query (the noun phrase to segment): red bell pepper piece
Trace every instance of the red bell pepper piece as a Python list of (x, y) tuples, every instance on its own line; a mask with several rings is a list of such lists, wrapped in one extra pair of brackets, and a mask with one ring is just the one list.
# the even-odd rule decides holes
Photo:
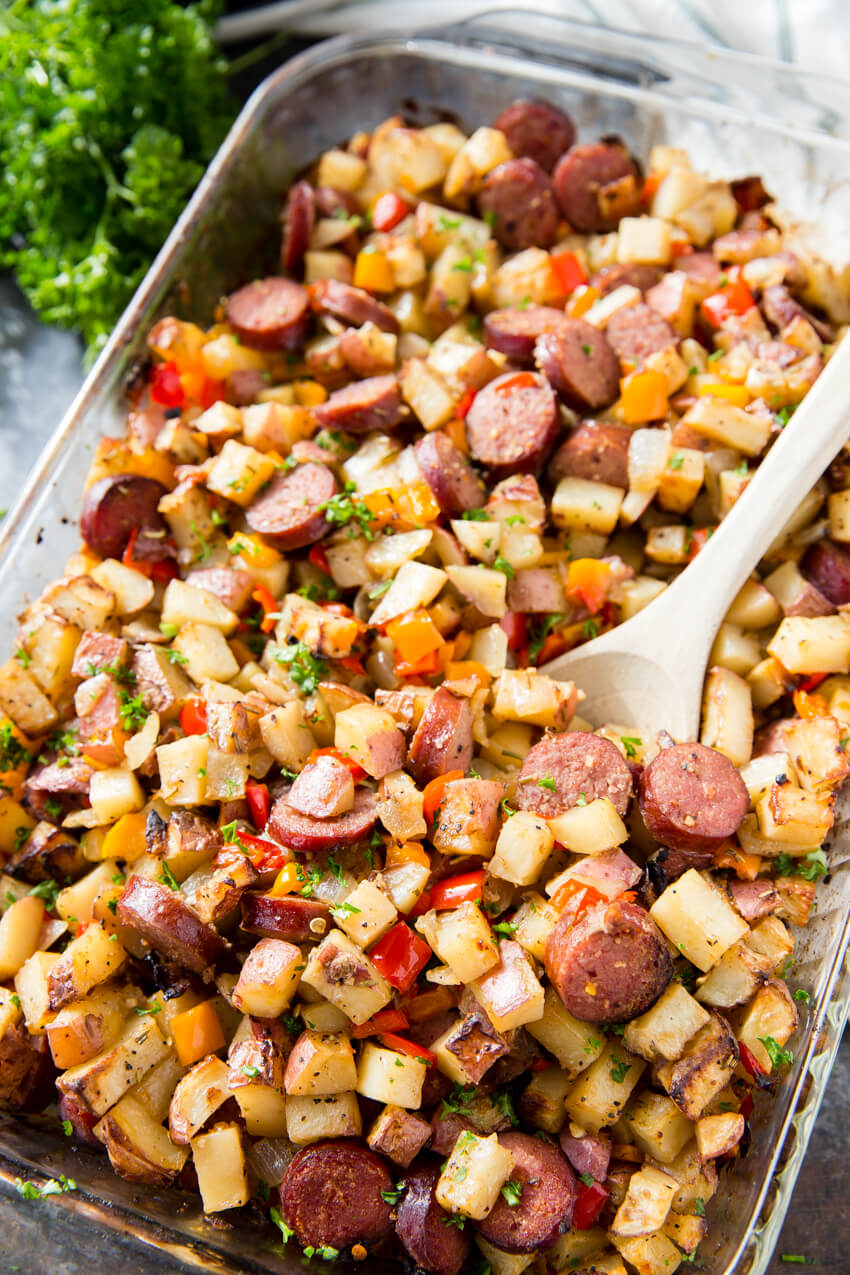
[(420, 896), (414, 906), (408, 914), (413, 918), (423, 915), (431, 909), (431, 891), (425, 890)]
[(280, 871), (290, 860), (288, 853), (279, 844), (242, 832), (238, 832), (236, 845), (241, 845), (248, 852), (248, 856), (258, 871), (263, 872)]
[(205, 702), (199, 698), (193, 697), (186, 701), (180, 713), (180, 725), (186, 735), (197, 735), (204, 734), (207, 729), (207, 712)]
[(528, 1070), (535, 1073), (547, 1070), (553, 1065), (552, 1061), (541, 1057), (533, 1059), (529, 1064)]
[(719, 290), (705, 298), (701, 304), (701, 311), (705, 319), (715, 327), (719, 327), (732, 315), (741, 316), (755, 305), (755, 301), (749, 288), (741, 276), (740, 267), (730, 267), (726, 273), (726, 283)]
[(356, 1039), (363, 1039), (372, 1035), (409, 1029), (410, 1024), (406, 1013), (402, 1009), (390, 1008), (378, 1012), (363, 1024), (352, 1026), (352, 1036)]
[(571, 923), (575, 923), (585, 911), (599, 903), (606, 901), (606, 896), (590, 885), (581, 882), (574, 879), (568, 879), (556, 892), (552, 898), (552, 904), (561, 915), (567, 914), (571, 919)]
[(330, 567), (326, 555), (325, 551), (321, 545), (313, 545), (308, 554), (308, 561), (315, 567), (323, 573), (329, 576), (331, 575)]
[(348, 768), (355, 783), (365, 778), (367, 772), (337, 747), (330, 746), (325, 748), (315, 749), (309, 754), (308, 763), (314, 762), (319, 756), (330, 756), (339, 761)]
[(500, 626), (507, 636), (509, 649), (515, 652), (520, 650), (527, 645), (527, 622), (525, 613), (509, 611), (499, 620)]
[(178, 575), (177, 566), (173, 559), (167, 558), (157, 561), (135, 560), (134, 551), (139, 529), (135, 527), (130, 534), (129, 539), (121, 560), (124, 565), (155, 581), (166, 583)]
[(572, 1217), (572, 1228), (580, 1230), (587, 1230), (594, 1226), (610, 1196), (610, 1192), (600, 1183), (595, 1183), (591, 1186), (582, 1186), (579, 1191)]
[(534, 387), (537, 383), (534, 374), (529, 371), (523, 371), (517, 373), (496, 387), (496, 393), (502, 394), (509, 393), (516, 389)]
[(750, 1049), (743, 1043), (739, 1041), (739, 1051), (740, 1061), (745, 1071), (760, 1085), (765, 1081), (769, 1080), (769, 1073), (762, 1065)]
[(369, 955), (379, 972), (396, 988), (403, 993), (407, 993), (432, 957), (431, 947), (400, 920), (371, 950)]
[(480, 870), (451, 877), (437, 883), (431, 890), (431, 907), (437, 910), (451, 909), (467, 902), (479, 902), (482, 896), (484, 871)]
[(252, 600), (256, 602), (263, 608), (263, 618), (260, 625), (261, 633), (269, 633), (273, 631), (280, 613), (278, 601), (274, 597), (269, 589), (264, 584), (258, 584), (252, 593)]
[(754, 1110), (754, 1101), (751, 1093), (747, 1092), (744, 1096), (739, 1107), (739, 1114), (743, 1115), (746, 1122), (750, 1119)]
[(411, 207), (394, 192), (388, 191), (379, 196), (374, 203), (371, 216), (372, 224), (375, 230), (381, 232), (390, 231), (412, 212)]
[(246, 788), (246, 796), (252, 821), (257, 828), (264, 828), (269, 818), (271, 802), (268, 788), (266, 784), (248, 781)]
[(185, 395), (181, 380), (180, 370), (174, 361), (154, 366), (151, 378), (150, 389), (151, 397), (155, 403), (167, 408), (182, 407), (185, 403)]
[(550, 265), (560, 293), (564, 295), (569, 295), (578, 287), (587, 283), (588, 277), (577, 255), (569, 251), (550, 255)]
[(423, 792), (423, 810), (426, 821), (432, 822), (438, 808), (442, 801), (446, 784), (464, 777), (464, 772), (458, 769), (450, 771), (430, 781), (426, 786)]
[(688, 545), (688, 562), (692, 562), (697, 555), (705, 546), (707, 542), (711, 537), (715, 529), (714, 527), (706, 527), (694, 529), (690, 537)]
[(829, 675), (825, 673), (816, 673), (800, 680), (797, 685), (797, 690), (802, 691), (808, 694), (815, 690), (826, 678)]
[(465, 420), (477, 394), (478, 390), (470, 388), (465, 391), (460, 400), (456, 409), (456, 413), (459, 419)]
[(349, 655), (338, 659), (338, 663), (344, 668), (349, 671), (359, 675), (364, 675), (366, 671), (361, 659), (353, 655)]
[(423, 1046), (392, 1033), (385, 1033), (379, 1035), (380, 1041), (386, 1048), (415, 1057), (429, 1067), (436, 1065), (437, 1057), (433, 1052)]

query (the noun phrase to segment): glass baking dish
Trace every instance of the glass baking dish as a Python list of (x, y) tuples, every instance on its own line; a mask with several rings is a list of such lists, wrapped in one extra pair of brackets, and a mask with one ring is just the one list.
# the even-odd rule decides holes
[[(553, 99), (574, 115), (583, 139), (617, 132), (642, 156), (657, 142), (687, 147), (695, 164), (719, 176), (759, 172), (784, 207), (823, 226), (832, 245), (850, 244), (850, 143), (839, 138), (850, 120), (850, 85), (753, 58), (526, 12), (500, 11), (445, 29), (340, 38), (315, 47), (279, 69), (258, 89), (243, 111), (66, 417), (54, 435), (0, 533), (0, 640), (9, 650), (17, 612), (48, 583), (78, 543), (77, 519), (83, 482), (98, 435), (122, 432), (126, 385), (145, 356), (145, 333), (159, 314), (174, 313), (204, 321), (223, 294), (276, 264), (281, 194), (297, 169), (357, 128), (369, 129), (397, 110), (418, 124), (449, 117), (471, 127), (488, 121), (515, 96), (540, 95)], [(850, 836), (846, 805), (835, 829), (831, 881), (819, 888), (817, 914), (799, 938), (795, 978), (813, 997), (794, 1045), (795, 1062), (773, 1101), (757, 1100), (752, 1145), (708, 1206), (709, 1234), (699, 1253), (708, 1275), (761, 1275), (767, 1267), (827, 1082), (850, 1001), (847, 901), (850, 896)], [(113, 1177), (104, 1157), (73, 1149), (42, 1120), (4, 1117), (0, 1121), (0, 1178), (37, 1173), (74, 1176), (80, 1190), (55, 1202), (86, 1220), (165, 1251), (177, 1265), (220, 1271), (231, 1261), (244, 1270), (289, 1273), (306, 1266), (301, 1254), (274, 1251), (272, 1234), (250, 1217), (228, 1218), (222, 1228), (204, 1222), (195, 1196), (140, 1187)]]

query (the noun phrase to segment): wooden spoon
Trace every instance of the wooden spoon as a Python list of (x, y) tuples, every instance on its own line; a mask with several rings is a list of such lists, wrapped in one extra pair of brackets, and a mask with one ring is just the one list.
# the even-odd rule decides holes
[(718, 629), (732, 601), (811, 487), (850, 436), (850, 396), (843, 387), (850, 385), (850, 344), (837, 352), (756, 471), (747, 488), (692, 563), (659, 596), (635, 616), (604, 635), (546, 664), (541, 670), (556, 678), (573, 680), (586, 696), (579, 708), (580, 715), (596, 726), (606, 722), (637, 728), (648, 734), (664, 728), (677, 740), (697, 739), (706, 665)]

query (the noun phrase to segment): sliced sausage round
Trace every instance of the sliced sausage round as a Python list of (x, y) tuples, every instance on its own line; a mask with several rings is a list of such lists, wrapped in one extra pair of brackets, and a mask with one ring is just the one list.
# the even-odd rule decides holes
[(563, 311), (547, 306), (530, 306), (526, 309), (508, 308), (488, 312), (484, 320), (485, 345), (514, 359), (528, 362), (532, 361), (537, 338), (557, 326), (564, 318)]
[(443, 513), (450, 517), (455, 518), (465, 511), (483, 506), (486, 496), (486, 489), (482, 481), (461, 452), (444, 433), (434, 432), (423, 435), (416, 443), (414, 448), (417, 464)]
[(583, 421), (574, 429), (554, 454), (547, 471), (550, 481), (555, 484), (566, 476), (601, 482), (615, 487), (628, 488), (628, 451), (632, 432), (628, 427), (609, 422)]
[(672, 327), (658, 312), (648, 305), (642, 304), (622, 308), (612, 316), (605, 329), (607, 341), (619, 359), (640, 365), (651, 355), (675, 344), (677, 337)]
[(497, 1134), (499, 1143), (512, 1154), (514, 1161), (509, 1180), (520, 1185), (519, 1203), (512, 1205), (501, 1194), (489, 1215), (477, 1224), (478, 1231), (488, 1242), (509, 1253), (530, 1253), (550, 1245), (569, 1228), (578, 1192), (576, 1177), (566, 1158), (555, 1144), (527, 1133), (511, 1131)]
[(285, 789), (272, 807), (267, 829), (282, 844), (302, 853), (315, 854), (341, 846), (353, 845), (367, 838), (377, 822), (377, 805), (374, 793), (360, 786), (356, 791), (353, 809), (336, 817), (319, 819), (296, 811), (286, 800), (289, 790)]
[(404, 1195), (397, 1209), (395, 1228), (399, 1240), (417, 1267), (433, 1275), (459, 1275), (471, 1248), (471, 1236), (448, 1222), (449, 1216), (436, 1201), (435, 1188), (440, 1176), (438, 1162), (422, 1159), (414, 1163), (404, 1176)]
[(503, 133), (514, 156), (532, 158), (546, 173), (551, 173), (561, 155), (574, 144), (576, 133), (575, 125), (570, 117), (550, 103), (535, 99), (519, 99), (506, 108), (494, 121), (492, 127)]
[(625, 1021), (643, 1013), (656, 1001), (672, 978), (673, 963), (665, 941), (645, 909), (621, 898), (588, 910), (576, 922), (568, 910), (564, 913), (547, 940), (544, 956), (545, 970), (566, 1008), (582, 1021), (604, 1024)]
[(595, 411), (608, 406), (615, 400), (619, 392), (620, 369), (618, 360), (605, 335), (582, 319), (564, 318), (558, 326), (540, 336), (536, 343), (534, 354), (536, 364), (568, 405), (580, 411), (590, 409)]
[(314, 226), (316, 213), (316, 195), (312, 186), (307, 181), (301, 181), (294, 184), (290, 189), (283, 215), (283, 234), (281, 258), (283, 268), (294, 273), (301, 268)]
[(639, 803), (644, 822), (651, 835), (661, 843), (679, 850), (706, 851), (734, 835), (747, 811), (749, 803), (748, 790), (732, 762), (722, 754), (698, 742), (677, 744), (662, 750), (643, 771), (639, 784)]
[(606, 295), (618, 288), (626, 285), (637, 287), (643, 294), (658, 283), (665, 273), (662, 267), (650, 264), (630, 263), (615, 263), (598, 271), (590, 277), (589, 284), (600, 291), (602, 295)]
[(325, 465), (315, 462), (307, 462), (288, 472), (277, 474), (270, 484), (246, 509), (246, 522), (252, 530), (265, 536), (279, 548), (285, 550), (296, 549), (316, 542), (330, 529), (321, 507), (335, 495), (338, 488), (333, 472)]
[(624, 145), (617, 141), (577, 144), (564, 154), (554, 170), (553, 184), (564, 215), (574, 229), (585, 232), (613, 230), (622, 216), (639, 213), (640, 207), (640, 189), (636, 165)]
[(387, 432), (395, 428), (406, 414), (396, 376), (390, 374), (355, 381), (333, 392), (326, 401), (313, 409), (314, 416), (320, 425), (327, 428), (340, 429), (355, 434), (377, 431)]
[[(328, 905), (318, 900), (301, 898), (294, 895), (278, 895), (247, 893), (242, 896), (241, 903), (242, 916), (241, 927), (246, 932), (263, 937), (278, 938), (294, 943), (300, 943), (321, 938), (323, 933), (320, 923), (325, 921), (325, 931), (330, 925), (330, 913)], [(313, 921), (319, 923), (311, 929)]]
[(171, 551), (166, 543), (168, 528), (158, 509), (159, 502), (167, 493), (165, 486), (156, 480), (131, 474), (120, 474), (102, 478), (91, 486), (85, 495), (80, 522), (81, 535), (90, 549), (103, 558), (121, 558), (134, 531), (138, 532), (133, 549), (134, 559), (160, 560), (171, 555)]
[(317, 1248), (328, 1246), (341, 1250), (358, 1243), (368, 1248), (377, 1244), (392, 1232), (391, 1207), (382, 1197), (382, 1192), (390, 1193), (393, 1188), (392, 1178), (386, 1163), (371, 1150), (349, 1139), (320, 1141), (299, 1151), (290, 1162), (279, 1187), (282, 1214), (301, 1245)]
[(609, 739), (589, 733), (573, 731), (545, 737), (529, 751), (520, 770), (516, 793), (516, 802), (519, 808), (530, 810), (547, 818), (552, 818), (576, 806), (584, 795), (586, 802), (604, 797), (610, 800), (621, 817), (626, 815), (632, 792), (632, 776), (628, 765), (617, 748)]
[(555, 395), (543, 377), (531, 372), (509, 372), (493, 380), (477, 394), (466, 417), (467, 438), (472, 456), (489, 470), (492, 476), (502, 478), (519, 472), (538, 471), (543, 465), (561, 430), (561, 422)]
[(204, 923), (179, 893), (154, 880), (134, 875), (130, 878), (117, 904), (117, 919), (137, 932), (151, 947), (195, 973), (206, 975), (229, 950), (229, 944), (210, 926)]
[(817, 542), (808, 549), (801, 564), (803, 574), (826, 598), (836, 606), (846, 605), (850, 600), (850, 550), (832, 539), (825, 539)]
[(487, 175), (478, 196), (478, 206), (481, 216), (490, 222), (495, 236), (502, 245), (510, 251), (517, 251), (534, 246), (546, 248), (555, 242), (561, 217), (557, 199), (548, 175), (532, 158), (518, 158), (501, 163)]
[(396, 334), (400, 332), (400, 323), (391, 310), (362, 289), (334, 279), (324, 279), (310, 286), (310, 295), (312, 307), (316, 312), (329, 315), (344, 323), (359, 327), (370, 321), (382, 330)]
[(245, 346), (261, 350), (292, 350), (302, 343), (307, 333), (309, 314), (309, 299), (307, 291), (301, 284), (285, 278), (274, 276), (251, 282), (228, 297), (226, 304), (226, 318)]
[(408, 754), (408, 765), (418, 784), (423, 785), (452, 770), (460, 769), (466, 772), (471, 764), (473, 750), (472, 715), (468, 700), (455, 695), (445, 687), (439, 687), (430, 699), (411, 741)]

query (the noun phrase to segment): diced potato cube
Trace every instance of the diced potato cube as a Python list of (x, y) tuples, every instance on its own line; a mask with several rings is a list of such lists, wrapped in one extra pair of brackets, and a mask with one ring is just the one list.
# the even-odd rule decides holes
[(520, 1275), (534, 1262), (534, 1254), (517, 1254), (509, 1253), (491, 1244), (483, 1238), (480, 1233), (475, 1233), (475, 1242), (486, 1264), (494, 1275)]
[(51, 1009), (57, 1010), (72, 1001), (78, 1000), (89, 993), (97, 984), (104, 982), (119, 970), (125, 962), (127, 954), (120, 942), (111, 940), (110, 936), (100, 924), (89, 924), (79, 935), (70, 942), (50, 972), (48, 983)]
[(624, 1112), (627, 1103), (646, 1066), (645, 1062), (631, 1054), (618, 1042), (609, 1041), (591, 1066), (581, 1074), (568, 1094), (565, 1105), (568, 1117), (583, 1128), (595, 1133), (605, 1126), (614, 1124)]
[(421, 840), (428, 832), (423, 813), (423, 794), (414, 781), (405, 771), (399, 770), (386, 775), (381, 781), (378, 792), (378, 815), (384, 827), (400, 842)]
[(653, 216), (671, 221), (677, 214), (690, 206), (705, 193), (708, 183), (704, 176), (693, 171), (687, 161), (683, 164), (674, 161), (667, 169), (652, 198), (651, 211)]
[(564, 1102), (571, 1083), (569, 1074), (553, 1065), (535, 1073), (519, 1098), (518, 1109), (523, 1119), (536, 1127), (557, 1135), (566, 1121)]
[[(542, 961), (544, 957), (546, 942), (558, 920), (558, 914), (555, 908), (537, 892), (526, 895), (522, 904), (515, 914), (513, 920), (516, 925), (515, 936), (517, 942), (531, 955), (536, 959)], [(492, 873), (492, 860), (489, 866)]]
[[(746, 678), (760, 661), (762, 650), (759, 642), (755, 636), (744, 632), (731, 624), (723, 623), (719, 629), (709, 657), (709, 663), (726, 668)], [(751, 682), (751, 688), (755, 704), (756, 694), (755, 687)]]
[(233, 1004), (245, 1013), (260, 1017), (274, 1018), (279, 1016), (290, 1005), (303, 965), (302, 954), (297, 946), (282, 940), (267, 938), (260, 940), (251, 950), (242, 968), (232, 995)]
[(419, 358), (412, 358), (403, 364), (400, 381), (403, 398), (426, 431), (435, 430), (453, 418), (460, 395), (449, 386), (441, 375)]
[(847, 673), (850, 669), (850, 627), (842, 616), (818, 616), (814, 617), (785, 617), (767, 646), (768, 653), (776, 658), (787, 671), (793, 674), (811, 674), (820, 672)]
[(81, 629), (94, 631), (102, 629), (115, 609), (115, 599), (113, 594), (86, 574), (71, 579), (58, 582), (49, 588), (41, 599), (48, 604), (51, 610), (73, 625)]
[(690, 869), (665, 890), (650, 910), (650, 915), (663, 932), (685, 957), (703, 971), (707, 971), (718, 962), (724, 952), (747, 933), (749, 928), (720, 891), (694, 869)]
[(798, 1027), (798, 1016), (795, 1004), (785, 983), (773, 978), (760, 989), (748, 1007), (738, 1029), (738, 1040), (748, 1048), (762, 1067), (768, 1073), (773, 1070), (773, 1061), (763, 1041), (772, 1040), (780, 1047), (784, 1046)]
[(347, 1092), (356, 1086), (357, 1070), (349, 1037), (345, 1033), (324, 1032), (309, 1030), (302, 1033), (296, 1042), (287, 1062), (284, 1084), (286, 1094), (320, 1096)]
[(773, 783), (754, 804), (762, 836), (777, 844), (777, 851), (806, 853), (820, 846), (833, 825), (834, 819), (833, 811), (824, 796), (785, 784)]
[(190, 622), (182, 626), (173, 643), (174, 648), (185, 657), (185, 670), (198, 685), (206, 681), (228, 682), (239, 672), (239, 665), (221, 631), (209, 625)]
[(319, 161), (317, 183), (322, 186), (328, 186), (351, 192), (356, 191), (364, 182), (368, 169), (366, 161), (359, 156), (350, 152), (333, 148), (324, 152)]
[(752, 696), (749, 684), (729, 669), (717, 667), (710, 670), (706, 679), (703, 703), (703, 721), (700, 739), (702, 743), (722, 753), (738, 767), (748, 763), (752, 754), (753, 726)]
[(191, 1145), (194, 1165), (205, 1214), (242, 1206), (247, 1203), (250, 1195), (246, 1163), (239, 1124), (219, 1124), (206, 1134), (201, 1134), (194, 1138)]
[(605, 1046), (604, 1033), (594, 1025), (577, 1020), (567, 1009), (552, 986), (546, 988), (544, 996), (544, 1011), (542, 1017), (528, 1025), (527, 1029), (558, 1061), (561, 1066), (572, 1075), (576, 1075), (592, 1065), (601, 1055)]
[(727, 951), (705, 979), (700, 983), (696, 996), (700, 1002), (718, 1009), (726, 1010), (745, 1003), (754, 995), (772, 967), (770, 958), (753, 951), (745, 941), (734, 945)]
[(617, 262), (657, 263), (668, 264), (671, 256), (672, 229), (669, 222), (657, 217), (644, 216), (640, 217), (625, 217), (620, 220), (618, 228)]
[(90, 780), (89, 795), (92, 809), (99, 822), (104, 824), (113, 822), (125, 814), (142, 809), (145, 803), (146, 795), (132, 771), (119, 768), (95, 771)]
[(629, 833), (609, 798), (599, 797), (582, 806), (577, 806), (547, 821), (555, 840), (575, 854), (597, 854), (616, 848), (628, 839)]
[(238, 1105), (248, 1133), (251, 1137), (266, 1138), (280, 1138), (287, 1135), (286, 1100), (283, 1094), (262, 1082), (238, 1086), (233, 1095)]
[(646, 1091), (630, 1101), (626, 1122), (636, 1143), (647, 1155), (664, 1164), (671, 1164), (694, 1134), (694, 1125), (666, 1095)]
[(222, 1059), (210, 1053), (184, 1074), (175, 1087), (169, 1103), (169, 1128), (172, 1141), (179, 1145), (187, 1145), (201, 1130), (210, 1118), (228, 1100), (228, 1066)]
[(551, 519), (558, 528), (571, 531), (588, 531), (608, 535), (615, 529), (624, 495), (623, 489), (599, 482), (573, 477), (565, 477), (559, 481), (551, 501)]
[(296, 442), (310, 435), (313, 428), (312, 418), (308, 408), (292, 403), (265, 402), (250, 405), (242, 409), (242, 425), (245, 442), (252, 448), (260, 452), (273, 451), (286, 455)]
[(704, 1217), (692, 1214), (682, 1214), (671, 1211), (662, 1229), (663, 1234), (674, 1241), (677, 1246), (687, 1254), (693, 1253), (702, 1241), (706, 1234), (707, 1224)]
[(396, 921), (398, 914), (396, 907), (386, 893), (373, 882), (367, 879), (360, 882), (346, 898), (336, 917), (338, 925), (362, 948), (367, 948), (385, 934)]
[(41, 951), (37, 951), (24, 963), (15, 975), (14, 986), (28, 1031), (34, 1033), (41, 1031), (48, 1025), (55, 1011), (50, 1006), (50, 975), (53, 968), (60, 959), (59, 954)]
[(712, 1015), (711, 1019), (689, 1042), (681, 1058), (675, 1062), (667, 1062), (657, 1067), (657, 1077), (675, 1103), (690, 1120), (698, 1120), (706, 1106), (731, 1079), (736, 1066), (737, 1054), (734, 1037), (726, 1021), (718, 1015)]
[(554, 836), (546, 820), (530, 811), (519, 810), (502, 825), (494, 853), (488, 865), (489, 872), (493, 875), (516, 885), (530, 885), (536, 880), (554, 845)]
[(44, 905), (40, 898), (28, 894), (8, 906), (0, 919), (0, 979), (6, 981), (12, 978), (22, 966), (37, 950), (45, 914)]
[(507, 611), (506, 595), (507, 577), (503, 572), (480, 565), (473, 566), (458, 566), (450, 565), (446, 567), (446, 574), (458, 591), (485, 615), (500, 619)]
[(302, 981), (344, 1012), (356, 1024), (361, 1024), (389, 1003), (392, 997), (391, 987), (360, 948), (342, 931), (334, 930), (313, 951), (302, 975)]
[(407, 612), (422, 607), (428, 607), (446, 583), (447, 577), (445, 571), (417, 562), (407, 562), (401, 567), (387, 592), (381, 599), (371, 618), (371, 624), (378, 626)]
[(373, 778), (380, 779), (399, 768), (404, 757), (404, 738), (391, 715), (386, 710), (365, 702), (356, 704), (336, 714), (334, 743), (336, 748), (348, 756)]
[(705, 454), (697, 449), (679, 448), (672, 450), (662, 476), (657, 499), (660, 508), (671, 512), (684, 514), (691, 508), (703, 484), (705, 471)]
[(459, 1213), (475, 1220), (480, 1220), (487, 1216), (497, 1201), (503, 1184), (509, 1178), (513, 1163), (513, 1155), (500, 1145), (496, 1134), (483, 1138), (466, 1129), (459, 1135), (435, 1188), (436, 1201), (450, 1213)]
[(651, 1062), (662, 1059), (673, 1060), (680, 1056), (689, 1040), (709, 1021), (709, 1015), (680, 983), (672, 981), (654, 1005), (642, 1015), (630, 1021), (625, 1028), (624, 1041), (628, 1048)]
[(0, 708), (25, 734), (38, 735), (48, 730), (57, 721), (57, 713), (52, 703), (44, 694), (33, 677), (13, 658), (0, 667)]
[(842, 723), (833, 716), (818, 716), (806, 719), (795, 719), (789, 726), (785, 736), (786, 745), (799, 785), (811, 793), (837, 788), (848, 773), (848, 760), (841, 742), (844, 735)]
[[(81, 629), (60, 619), (47, 616), (33, 631), (27, 631), (22, 644), (24, 651), (29, 655), (28, 670), (48, 696), (55, 700), (68, 686), (76, 648), (81, 636)], [(143, 580), (136, 572), (129, 572)]]
[(492, 716), (498, 721), (512, 720), (538, 726), (564, 730), (568, 725), (575, 711), (577, 700), (576, 688), (572, 682), (558, 681), (533, 669), (505, 669), (498, 678), (493, 688)]
[(770, 591), (761, 583), (754, 579), (749, 579), (742, 587), (726, 614), (727, 622), (745, 629), (756, 630), (778, 623), (782, 615), (781, 609)]
[(650, 1235), (661, 1227), (670, 1211), (677, 1188), (676, 1180), (653, 1166), (645, 1166), (630, 1177), (625, 1199), (618, 1209), (610, 1229), (612, 1235), (630, 1237)]
[(316, 1098), (305, 1096), (291, 1096), (286, 1098), (286, 1132), (290, 1140), (297, 1145), (301, 1146), (327, 1138), (357, 1136), (362, 1133), (362, 1122), (360, 1108), (354, 1091), (347, 1093)]
[(714, 442), (741, 452), (748, 456), (757, 456), (763, 451), (771, 434), (772, 424), (770, 415), (766, 413), (758, 415), (738, 407), (719, 397), (708, 395), (697, 399), (682, 418), (681, 423)]
[(473, 993), (486, 1012), (497, 1032), (508, 1032), (541, 1019), (544, 1012), (544, 991), (526, 954), (518, 942), (502, 939), (499, 944), (499, 964), (470, 985)]
[(153, 1016), (138, 1017), (132, 1014), (120, 1038), (102, 1052), (79, 1065), (69, 1068), (58, 1078), (57, 1085), (61, 1092), (79, 1097), (94, 1115), (101, 1116), (129, 1089), (138, 1083), (154, 1066), (168, 1055), (170, 1050)]
[(191, 622), (209, 625), (226, 634), (232, 633), (238, 626), (238, 616), (210, 591), (187, 583), (179, 579), (169, 581), (163, 600), (162, 623), (180, 628), (185, 624)]
[(160, 790), (162, 798), (172, 806), (193, 806), (204, 803), (206, 796), (206, 786), (205, 775), (209, 749), (209, 740), (206, 736), (194, 735), (157, 747), (156, 754), (160, 778)]
[(465, 141), (452, 159), (445, 177), (443, 191), (445, 198), (451, 201), (474, 194), (480, 187), (481, 181), (492, 169), (513, 157), (505, 135), (499, 130), (488, 127), (480, 127)]
[(697, 1146), (702, 1159), (707, 1160), (728, 1154), (737, 1146), (743, 1136), (745, 1129), (745, 1117), (738, 1112), (725, 1112), (719, 1114), (704, 1116), (697, 1122), (696, 1131)]
[(641, 1275), (672, 1275), (681, 1264), (682, 1256), (678, 1249), (662, 1232), (647, 1236), (633, 1237), (610, 1236), (614, 1245), (627, 1262)]
[(243, 507), (251, 503), (261, 487), (272, 478), (276, 467), (274, 460), (264, 453), (229, 438), (218, 454), (207, 476), (206, 483), (208, 488), (225, 498)]
[(307, 724), (303, 703), (299, 700), (292, 700), (288, 703), (279, 705), (262, 717), (258, 723), (264, 746), (279, 764), (291, 770), (299, 771), (317, 744)]
[(336, 659), (348, 658), (358, 635), (358, 624), (353, 618), (337, 615), (296, 594), (286, 594), (281, 607), (280, 617), (274, 635), (280, 646), (285, 647), (291, 637), (303, 643), (320, 655)]
[(497, 964), (499, 957), (498, 947), (490, 927), (476, 903), (463, 903), (458, 907), (448, 910), (427, 912), (416, 922), (416, 927), (424, 936), (441, 961), (450, 966), (461, 983), (471, 983)]
[(408, 1109), (418, 1109), (421, 1104), (422, 1088), (427, 1071), (426, 1063), (412, 1056), (381, 1047), (367, 1040), (361, 1048), (357, 1066), (356, 1091), (365, 1097), (384, 1103), (389, 1103)]

